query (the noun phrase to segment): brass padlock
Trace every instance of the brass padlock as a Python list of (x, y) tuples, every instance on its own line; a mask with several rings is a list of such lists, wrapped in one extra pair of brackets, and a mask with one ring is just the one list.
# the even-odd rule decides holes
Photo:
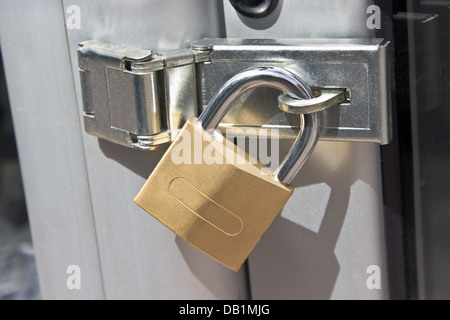
[[(319, 119), (316, 113), (300, 115), (303, 130), (279, 168), (272, 175), (262, 174), (264, 165), (241, 150), (229, 140), (213, 138), (218, 133), (210, 133), (209, 129), (216, 128), (235, 100), (246, 90), (261, 86), (276, 88), (295, 98), (308, 99), (313, 98), (313, 92), (302, 80), (292, 73), (281, 68), (259, 67), (243, 71), (229, 80), (211, 101), (197, 121), (194, 116), (188, 120), (134, 200), (137, 204), (186, 241), (234, 271), (238, 271), (259, 240), (293, 193), (293, 188), (288, 185), (314, 149), (319, 133)], [(212, 148), (216, 161), (207, 163), (198, 160), (204, 155), (197, 151)], [(174, 154), (179, 156), (181, 152), (183, 159), (191, 160), (190, 164), (174, 162)], [(240, 160), (231, 162), (229, 155)], [(196, 143), (195, 137), (202, 137)], [(194, 138), (193, 144), (189, 139)]]

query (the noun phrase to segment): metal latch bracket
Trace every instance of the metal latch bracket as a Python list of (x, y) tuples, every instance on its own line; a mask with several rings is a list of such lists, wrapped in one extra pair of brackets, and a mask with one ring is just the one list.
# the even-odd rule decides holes
[[(279, 39), (275, 40), (261, 39), (254, 40), (236, 39), (200, 39), (192, 42), (190, 47), (166, 52), (157, 52), (103, 43), (92, 40), (81, 42), (78, 53), (83, 103), (83, 113), (86, 132), (122, 145), (145, 150), (150, 150), (173, 139), (190, 115), (198, 116), (222, 85), (235, 74), (245, 69), (257, 66), (279, 66), (297, 74), (309, 85), (316, 88), (345, 89), (345, 100), (337, 100), (338, 105), (323, 111), (320, 138), (327, 140), (375, 142), (386, 145), (391, 140), (389, 52), (388, 43), (380, 39)], [(277, 128), (281, 137), (292, 138), (297, 136), (299, 128), (298, 115), (289, 114), (289, 105), (284, 112), (275, 107), (280, 93), (270, 89), (259, 88), (246, 94), (235, 104), (219, 127), (221, 130), (239, 128)]]

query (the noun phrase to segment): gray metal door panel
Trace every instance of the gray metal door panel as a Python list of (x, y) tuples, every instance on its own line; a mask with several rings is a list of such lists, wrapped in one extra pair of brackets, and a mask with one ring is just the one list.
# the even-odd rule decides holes
[[(166, 146), (150, 152), (132, 150), (103, 141), (83, 132), (86, 161), (102, 271), (106, 298), (187, 299), (247, 299), (245, 270), (235, 274), (188, 245), (137, 206), (132, 200), (160, 159)], [(163, 2), (157, 1), (135, 1), (132, 6), (125, 1), (63, 1), (64, 7), (76, 5), (80, 7), (82, 25), (80, 29), (66, 30), (80, 115), (82, 110), (76, 49), (80, 41), (90, 39), (154, 50), (175, 49), (186, 45), (188, 41), (203, 37), (219, 37), (223, 31), (220, 7), (216, 1), (191, 1)], [(66, 10), (66, 20), (71, 15)]]
[[(142, 152), (125, 148), (96, 138), (84, 133), (76, 52), (78, 41), (90, 39), (157, 50), (173, 49), (183, 46), (190, 40), (205, 37), (224, 37), (221, 1), (134, 1), (132, 5), (124, 1), (7, 1), (0, 2), (0, 31), (7, 78), (37, 259), (43, 298), (64, 298), (235, 299), (248, 297), (245, 268), (238, 273), (230, 271), (182, 241), (135, 205), (132, 200), (164, 152), (165, 146), (153, 152)], [(373, 144), (320, 141), (313, 155), (294, 183), (297, 191), (250, 257), (249, 261), (252, 298), (388, 298), (386, 271), (379, 147)], [(238, 17), (228, 1), (224, 2), (227, 37), (371, 37), (375, 33), (366, 28), (366, 10), (372, 1), (322, 1), (317, 3), (284, 0), (278, 21), (271, 26), (246, 26), (250, 22)], [(82, 273), (82, 290), (70, 290), (66, 287), (67, 265), (80, 265)], [(370, 290), (365, 283), (368, 278), (367, 268), (374, 265), (381, 269), (381, 289)], [(73, 4), (80, 8), (81, 28), (64, 30), (64, 22), (73, 14), (66, 9)]]
[[(379, 147), (374, 144), (320, 141), (312, 155), (293, 182), (296, 188), (294, 194), (253, 252), (249, 259), (250, 280), (253, 299), (388, 299), (388, 293), (386, 267), (380, 166), (373, 160), (379, 158)], [(374, 265), (379, 266), (381, 273), (380, 284), (382, 289), (368, 289), (366, 282), (371, 274), (367, 274), (367, 268)]]
[[(80, 126), (70, 65), (70, 59), (65, 40), (63, 10), (61, 3), (54, 1), (13, 1), (0, 1), (0, 33), (3, 57), (19, 155), (28, 211), (37, 263), (42, 297), (46, 299), (100, 299), (104, 297), (95, 234)], [(67, 290), (66, 281), (69, 276), (66, 272), (67, 267), (75, 264), (80, 267), (82, 277), (81, 290)]]
[[(2, 3), (1, 18), (2, 45), (27, 198), (41, 284), (43, 298), (151, 298), (234, 299), (247, 297), (245, 272), (235, 273), (226, 269), (183, 242), (136, 206), (132, 200), (162, 154), (164, 148), (154, 152), (138, 152), (107, 143), (86, 134), (80, 121), (81, 106), (76, 107), (80, 97), (76, 52), (78, 40), (94, 39), (142, 47), (159, 49), (178, 48), (191, 39), (207, 36), (220, 36), (220, 6), (215, 2), (192, 1), (184, 3), (163, 3), (159, 1), (138, 1), (131, 6), (124, 2), (99, 1), (59, 2), (6, 1)], [(66, 285), (67, 278), (66, 267), (73, 264), (81, 267), (81, 290), (69, 290)], [(64, 31), (64, 23), (72, 11), (66, 11), (71, 4), (80, 7), (81, 28)], [(167, 24), (167, 16), (174, 20)]]
[[(249, 267), (252, 298), (259, 299), (385, 299), (389, 297), (386, 260), (379, 146), (374, 144), (319, 141), (317, 147), (292, 184), (296, 187), (294, 194), (249, 258)], [(306, 0), (283, 0), (281, 4), (277, 19), (256, 25), (254, 21), (239, 16), (228, 1), (224, 1), (225, 18), (227, 37), (262, 38), (296, 38), (375, 37), (375, 32), (367, 28), (366, 23), (368, 16), (367, 9), (373, 1), (349, 0), (326, 0), (313, 2)], [(380, 267), (380, 289), (369, 289), (366, 282), (372, 274), (372, 266)]]

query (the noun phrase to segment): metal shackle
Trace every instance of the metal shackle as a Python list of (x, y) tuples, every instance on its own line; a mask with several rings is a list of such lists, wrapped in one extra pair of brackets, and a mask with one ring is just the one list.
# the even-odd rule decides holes
[[(243, 71), (237, 74), (227, 81), (209, 103), (198, 119), (202, 126), (205, 130), (217, 128), (220, 122), (239, 96), (246, 91), (258, 87), (268, 87), (277, 89), (284, 92), (294, 99), (312, 99), (314, 96), (312, 89), (307, 85), (296, 75), (284, 69), (276, 67), (255, 67)], [(274, 178), (285, 184), (290, 184), (297, 173), (309, 157), (314, 149), (318, 139), (320, 126), (318, 113), (312, 113), (308, 114), (300, 114), (303, 119), (303, 126), (293, 145), (278, 169), (273, 174)]]

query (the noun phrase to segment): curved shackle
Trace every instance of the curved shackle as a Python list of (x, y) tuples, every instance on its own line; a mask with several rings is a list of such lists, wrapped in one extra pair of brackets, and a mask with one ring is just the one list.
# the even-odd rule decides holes
[[(307, 85), (296, 75), (286, 70), (276, 67), (255, 67), (243, 71), (237, 74), (227, 81), (213, 98), (198, 119), (202, 126), (205, 130), (217, 128), (219, 124), (237, 98), (247, 90), (258, 87), (269, 87), (274, 88), (289, 94), (292, 98), (299, 99), (312, 99), (314, 96), (312, 89)], [(318, 113), (302, 114), (304, 125), (293, 145), (278, 169), (274, 173), (274, 178), (285, 184), (289, 184), (306, 161), (314, 149), (318, 139), (320, 126)]]

